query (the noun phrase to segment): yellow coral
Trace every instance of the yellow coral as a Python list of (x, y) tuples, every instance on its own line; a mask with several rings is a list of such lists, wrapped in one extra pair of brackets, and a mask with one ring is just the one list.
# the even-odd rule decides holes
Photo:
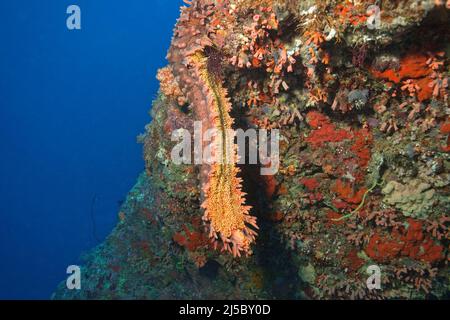
[(215, 239), (220, 238), (224, 245), (224, 249), (230, 251), (235, 255), (239, 256), (241, 251), (248, 253), (250, 243), (254, 241), (256, 232), (247, 227), (247, 223), (256, 227), (256, 218), (249, 215), (250, 206), (245, 206), (245, 195), (242, 191), (242, 179), (237, 177), (239, 170), (235, 164), (237, 159), (236, 150), (231, 133), (233, 121), (229, 114), (231, 107), (226, 91), (221, 85), (218, 78), (209, 72), (207, 68), (206, 58), (202, 52), (197, 52), (191, 58), (193, 65), (197, 66), (199, 76), (210, 92), (208, 104), (212, 107), (211, 111), (214, 116), (214, 126), (218, 133), (213, 142), (215, 149), (214, 155), (222, 158), (214, 160), (209, 173), (209, 182), (204, 186), (205, 200), (202, 206), (205, 210), (204, 218), (210, 225), (210, 235)]

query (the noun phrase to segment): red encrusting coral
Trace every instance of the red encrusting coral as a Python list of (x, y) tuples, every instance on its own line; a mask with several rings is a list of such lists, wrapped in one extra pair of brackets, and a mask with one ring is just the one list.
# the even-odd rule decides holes
[(431, 238), (423, 233), (423, 224), (421, 221), (409, 218), (407, 227), (399, 230), (394, 230), (390, 235), (386, 234), (375, 233), (371, 238), (365, 250), (368, 256), (378, 262), (387, 262), (394, 258), (407, 257), (415, 260), (419, 260), (431, 263), (437, 262), (444, 259), (443, 250), (443, 246), (435, 244)]
[(365, 263), (363, 259), (358, 256), (358, 250), (354, 249), (352, 249), (347, 255), (344, 259), (343, 264), (345, 266), (350, 270), (348, 271), (354, 272), (358, 271)]
[(344, 223), (344, 221), (338, 219), (342, 218), (342, 214), (336, 212), (332, 210), (328, 210), (327, 213), (327, 225), (343, 225)]
[[(187, 229), (186, 228), (184, 234), (181, 232), (177, 233), (173, 236), (173, 240), (178, 244), (181, 246), (185, 247), (188, 251), (194, 251), (197, 249), (206, 245), (205, 238), (203, 238), (201, 234), (193, 232), (192, 233)], [(208, 239), (206, 236), (206, 240)]]
[(330, 142), (339, 142), (347, 139), (351, 139), (352, 135), (349, 131), (342, 129), (337, 129), (334, 124), (330, 123), (329, 118), (315, 111), (312, 111), (307, 114), (307, 120), (311, 127), (315, 128), (306, 139), (306, 141), (315, 147), (319, 147), (325, 143)]
[(189, 251), (194, 251), (200, 248), (205, 248), (211, 245), (208, 235), (201, 231), (190, 231), (186, 225), (183, 225), (183, 230), (174, 234), (172, 239), (179, 245), (186, 248)]
[(370, 147), (373, 141), (373, 137), (371, 132), (368, 129), (364, 128), (354, 133), (355, 141), (350, 150), (357, 156), (359, 165), (364, 168), (366, 168), (371, 158), (371, 149)]
[(444, 146), (442, 148), (444, 152), (450, 152), (450, 122), (446, 122), (441, 125), (440, 132), (445, 135), (445, 134), (449, 135), (447, 137), (447, 144)]
[[(392, 67), (382, 71), (376, 70), (373, 66), (370, 70), (373, 76), (390, 81), (399, 85), (403, 80), (403, 85), (400, 89), (408, 92), (410, 96), (416, 96), (417, 100), (421, 102), (432, 98), (438, 96), (441, 89), (448, 84), (438, 71), (442, 63), (439, 59), (443, 58), (443, 53), (439, 52), (435, 54), (429, 52), (428, 55), (421, 53), (411, 53), (403, 57), (400, 61), (400, 65), (398, 69), (392, 68)], [(441, 76), (442, 80), (437, 79)]]
[(367, 190), (366, 188), (362, 188), (356, 191), (354, 189), (350, 183), (346, 182), (341, 179), (338, 179), (332, 188), (332, 191), (336, 194), (338, 198), (333, 200), (333, 204), (338, 208), (343, 208), (352, 207), (362, 202), (363, 197)]
[(299, 181), (310, 191), (313, 191), (319, 187), (320, 183), (314, 178), (303, 178)]
[[(367, 16), (366, 12), (362, 12), (360, 8), (355, 7), (352, 2), (348, 1), (348, 2), (342, 4), (338, 4), (334, 9), (334, 13), (342, 24), (349, 23), (353, 26), (358, 26), (363, 24), (367, 22)], [(365, 8), (363, 6), (363, 11)]]
[(326, 124), (330, 124), (330, 119), (325, 115), (319, 112), (315, 111), (311, 111), (306, 115), (306, 119), (309, 125), (314, 129), (319, 129), (322, 125)]
[(391, 68), (387, 69), (383, 71), (379, 71), (371, 67), (370, 70), (375, 77), (385, 79), (395, 83), (399, 83), (403, 80), (410, 79), (417, 79), (429, 76), (431, 74), (431, 70), (428, 68), (427, 64), (428, 56), (421, 54), (414, 53), (407, 55), (400, 60), (400, 66), (398, 70)]
[(264, 185), (264, 189), (266, 197), (269, 199), (271, 199), (274, 195), (276, 191), (277, 186), (277, 182), (275, 178), (275, 176), (271, 175), (263, 175), (265, 176), (261, 176), (262, 181)]

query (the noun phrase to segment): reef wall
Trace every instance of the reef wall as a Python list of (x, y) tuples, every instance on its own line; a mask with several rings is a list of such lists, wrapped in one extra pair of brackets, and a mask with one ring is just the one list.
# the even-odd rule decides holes
[[(446, 1), (379, 1), (376, 7), (369, 1), (221, 0), (192, 0), (182, 10), (168, 55), (169, 65), (159, 71), (160, 93), (151, 110), (152, 120), (139, 140), (143, 143), (146, 167), (120, 211), (118, 224), (106, 241), (84, 257), (81, 290), (67, 290), (63, 282), (55, 292), (54, 299), (369, 299), (449, 298), (450, 150), (450, 117), (448, 89), (450, 10)], [(225, 161), (219, 165), (175, 164), (170, 157), (173, 149), (172, 132), (181, 128), (194, 132), (194, 121), (202, 121), (203, 129), (216, 128), (223, 137), (214, 141), (213, 157), (225, 157), (218, 150), (228, 139), (225, 128), (281, 130), (280, 167), (275, 175), (261, 176), (258, 165), (236, 165)], [(369, 289), (366, 284), (368, 267), (374, 265), (381, 269), (381, 289)], [(232, 145), (228, 158), (236, 161), (236, 150)]]

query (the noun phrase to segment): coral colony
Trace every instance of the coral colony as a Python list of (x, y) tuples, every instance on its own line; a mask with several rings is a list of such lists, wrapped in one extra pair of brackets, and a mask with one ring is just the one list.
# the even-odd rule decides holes
[[(241, 299), (419, 299), (448, 298), (450, 294), (449, 252), (450, 198), (450, 111), (448, 104), (450, 2), (431, 0), (374, 1), (310, 0), (191, 0), (186, 2), (175, 28), (166, 66), (158, 71), (160, 93), (151, 110), (152, 121), (138, 140), (143, 143), (146, 167), (121, 208), (118, 225), (104, 243), (85, 257), (83, 290), (71, 291), (60, 285), (54, 298)], [(236, 143), (235, 131), (263, 130), (280, 132), (276, 137), (256, 141), (256, 156)], [(172, 135), (180, 129), (201, 138), (200, 151), (187, 144), (180, 154)], [(195, 158), (207, 148), (212, 161), (172, 161), (175, 153), (185, 159)], [(368, 270), (379, 270), (380, 286), (368, 285)], [(266, 176), (259, 169), (272, 163), (276, 169)]]

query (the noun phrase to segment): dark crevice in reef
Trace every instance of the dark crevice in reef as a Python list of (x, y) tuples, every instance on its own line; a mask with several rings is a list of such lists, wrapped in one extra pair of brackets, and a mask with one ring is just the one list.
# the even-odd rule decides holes
[[(253, 249), (257, 265), (263, 270), (263, 283), (265, 291), (269, 293), (274, 299), (292, 299), (301, 291), (299, 287), (298, 270), (292, 260), (292, 252), (287, 249), (275, 224), (280, 223), (274, 219), (275, 213), (272, 204), (275, 196), (266, 194), (269, 188), (267, 176), (262, 176), (260, 161), (257, 165), (248, 164), (240, 166), (243, 183), (243, 189), (247, 194), (247, 203), (252, 206), (251, 214), (257, 217), (259, 229), (257, 239)], [(233, 115), (236, 120), (235, 126), (244, 130), (250, 129), (248, 124), (244, 121), (240, 110), (235, 109)], [(246, 149), (247, 164), (249, 148), (247, 142)]]
[(272, 211), (271, 199), (266, 196), (266, 184), (260, 174), (260, 165), (247, 165), (242, 167), (242, 176), (244, 180), (244, 190), (248, 193), (247, 198), (248, 204), (253, 207), (252, 214), (257, 216), (259, 225), (258, 240), (254, 246), (254, 254), (258, 265), (262, 268), (264, 285), (265, 290), (271, 294), (274, 299), (291, 299), (300, 291), (298, 287), (297, 270), (291, 259), (291, 254), (282, 242), (281, 236), (275, 227), (276, 221), (270, 218), (274, 213)]
[(436, 44), (441, 45), (447, 43), (449, 34), (448, 33), (450, 26), (450, 15), (449, 10), (447, 10), (443, 7), (434, 7), (427, 15), (422, 22), (422, 23), (412, 27), (406, 32), (394, 38), (397, 42), (389, 45), (394, 48), (398, 46), (398, 43), (407, 45), (410, 41), (415, 42), (416, 46), (419, 42), (420, 44), (416, 49), (423, 49), (423, 46), (429, 46), (430, 51)]

